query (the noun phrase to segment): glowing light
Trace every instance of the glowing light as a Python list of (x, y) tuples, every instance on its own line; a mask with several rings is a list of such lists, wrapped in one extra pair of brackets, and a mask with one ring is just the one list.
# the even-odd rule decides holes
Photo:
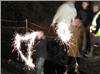
[[(41, 32), (37, 31), (33, 31), (32, 33), (27, 33), (24, 35), (23, 36), (17, 33), (15, 36), (14, 45), (14, 50), (15, 48), (18, 52), (21, 58), (29, 68), (34, 69), (35, 66), (31, 57), (32, 56), (32, 52), (35, 41), (36, 37), (40, 37), (41, 39), (42, 35), (41, 37), (39, 33)], [(28, 55), (27, 53), (27, 57), (24, 56), (21, 50), (21, 42), (25, 42), (29, 44), (26, 45), (28, 46), (27, 51)]]
[(63, 42), (66, 44), (68, 44), (69, 41), (71, 37), (71, 33), (69, 29), (69, 28), (68, 24), (67, 26), (65, 22), (62, 22), (58, 23), (56, 28), (56, 32), (58, 35), (58, 36), (62, 41)]
[(58, 35), (58, 36), (61, 40), (63, 42), (67, 45), (68, 45), (68, 43), (71, 37), (70, 27), (72, 22), (75, 18), (77, 14), (77, 12), (75, 8), (74, 2), (66, 2), (62, 4), (58, 9), (53, 19), (51, 26), (55, 26), (56, 24), (56, 29), (55, 27), (56, 32)]

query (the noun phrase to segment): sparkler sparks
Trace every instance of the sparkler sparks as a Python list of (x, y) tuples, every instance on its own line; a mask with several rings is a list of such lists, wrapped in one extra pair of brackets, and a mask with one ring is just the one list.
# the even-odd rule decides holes
[(58, 36), (62, 41), (63, 42), (68, 45), (68, 43), (71, 37), (71, 33), (69, 29), (68, 24), (67, 26), (65, 22), (60, 22), (59, 24), (58, 22), (56, 29), (57, 27), (56, 32), (58, 35)]
[[(69, 41), (71, 37), (70, 26), (72, 22), (75, 18), (77, 16), (77, 12), (75, 8), (74, 2), (66, 2), (62, 4), (58, 9), (53, 19), (51, 26), (55, 26), (56, 25), (56, 29), (55, 27), (56, 32), (58, 35), (58, 36), (61, 40), (61, 41), (67, 45), (68, 45)], [(56, 24), (56, 23), (57, 23), (58, 24)]]
[[(14, 50), (15, 48), (18, 52), (21, 58), (29, 68), (34, 69), (35, 66), (31, 57), (32, 55), (32, 49), (34, 45), (36, 37), (40, 38), (43, 36), (40, 36), (40, 32), (39, 31), (35, 31), (31, 33), (27, 33), (24, 35), (23, 36), (17, 33), (15, 36), (14, 45)], [(28, 42), (27, 47), (28, 45), (27, 51), (28, 55), (27, 53), (27, 57), (24, 56), (21, 50), (21, 42), (26, 42), (24, 43)]]
[[(67, 45), (66, 46), (72, 47), (69, 45), (74, 43), (70, 41), (72, 39), (73, 33), (71, 33), (71, 25), (73, 25), (73, 20), (74, 22), (76, 15), (77, 17), (77, 12), (75, 8), (74, 2), (67, 2), (63, 4), (62, 4), (58, 9), (53, 19), (51, 26), (56, 27), (55, 29), (57, 34), (58, 34), (58, 36), (63, 43)], [(76, 63), (75, 66), (75, 71), (78, 72), (79, 65), (78, 65), (76, 57), (75, 58)], [(74, 54), (73, 50), (72, 53)]]

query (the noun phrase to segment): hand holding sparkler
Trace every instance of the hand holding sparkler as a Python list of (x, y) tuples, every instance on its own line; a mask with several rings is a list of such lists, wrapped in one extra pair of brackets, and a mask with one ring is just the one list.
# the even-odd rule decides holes
[[(41, 38), (43, 37), (44, 33), (40, 31), (34, 31), (31, 33), (27, 33), (24, 35), (23, 36), (17, 33), (15, 36), (14, 43), (14, 50), (15, 48), (18, 52), (21, 58), (25, 63), (28, 67), (28, 69), (34, 69), (35, 68), (35, 64), (33, 63), (33, 59), (31, 58), (33, 49), (33, 47), (35, 43), (36, 38), (40, 39)], [(27, 43), (27, 57), (24, 56), (21, 50), (21, 42), (23, 42)]]

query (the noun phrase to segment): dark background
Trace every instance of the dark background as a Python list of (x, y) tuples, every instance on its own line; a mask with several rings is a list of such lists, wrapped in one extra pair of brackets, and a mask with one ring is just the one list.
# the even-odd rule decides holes
[[(28, 22), (28, 32), (30, 32), (32, 30), (42, 30), (44, 31), (46, 35), (55, 37), (55, 33), (54, 32), (52, 28), (51, 30), (50, 28), (50, 25), (58, 7), (63, 3), (65, 2), (63, 1), (2, 1), (1, 4), (1, 61), (2, 67), (1, 65), (2, 71), (1, 69), (2, 73), (3, 74), (23, 74), (21, 73), (28, 74), (33, 74), (33, 71), (32, 73), (28, 71), (23, 69), (23, 64), (18, 63), (21, 62), (17, 60), (17, 56), (18, 57), (16, 52), (13, 52), (12, 54), (13, 47), (13, 45), (12, 47), (15, 32), (21, 33), (25, 33), (26, 31), (26, 27), (25, 29), (26, 21), (25, 21), (27, 18)], [(82, 64), (80, 65), (82, 65), (82, 69), (83, 71), (86, 70), (87, 72), (87, 74), (97, 74), (99, 70), (100, 70), (100, 64), (96, 63), (96, 64), (93, 62), (87, 62), (86, 58), (85, 60), (81, 60)], [(80, 6), (81, 2), (79, 1), (76, 2), (76, 7), (77, 9), (81, 7)], [(100, 62), (100, 61), (96, 61), (96, 62)], [(93, 3), (91, 2), (90, 2), (91, 4)], [(50, 31), (48, 31), (49, 29), (50, 29)], [(86, 67), (87, 66), (89, 67)], [(92, 68), (93, 67), (95, 68)], [(91, 68), (93, 69), (90, 69)], [(96, 72), (97, 70), (97, 73)], [(89, 73), (90, 72), (92, 73)]]

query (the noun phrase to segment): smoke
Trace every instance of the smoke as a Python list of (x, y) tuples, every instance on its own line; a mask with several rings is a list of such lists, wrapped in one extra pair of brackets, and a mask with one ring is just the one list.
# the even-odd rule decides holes
[(52, 27), (57, 26), (55, 28), (56, 32), (58, 35), (58, 36), (61, 40), (63, 42), (66, 44), (68, 44), (69, 41), (71, 37), (71, 33), (70, 28), (71, 23), (75, 18), (77, 15), (76, 8), (75, 10), (74, 2), (66, 2), (60, 6), (57, 11), (53, 19), (51, 26), (54, 26)]

